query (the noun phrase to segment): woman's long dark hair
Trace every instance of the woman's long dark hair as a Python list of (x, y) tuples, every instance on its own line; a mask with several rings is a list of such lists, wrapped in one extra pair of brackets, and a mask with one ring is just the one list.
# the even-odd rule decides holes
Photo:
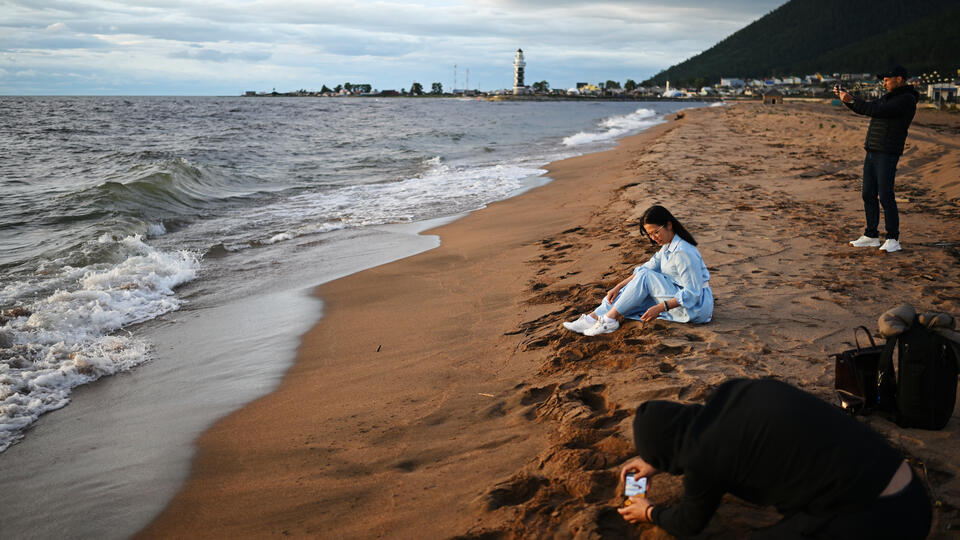
[(658, 205), (654, 205), (647, 209), (642, 216), (642, 224), (651, 224), (659, 226), (665, 226), (668, 222), (672, 224), (672, 228), (675, 234), (679, 235), (682, 239), (695, 246), (698, 244), (693, 236), (685, 228), (665, 207)]

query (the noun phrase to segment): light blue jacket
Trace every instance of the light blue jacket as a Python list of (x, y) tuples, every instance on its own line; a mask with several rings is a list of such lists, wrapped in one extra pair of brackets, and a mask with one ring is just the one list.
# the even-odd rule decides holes
[(711, 321), (713, 306), (713, 296), (709, 284), (710, 275), (697, 248), (676, 234), (670, 244), (665, 245), (649, 260), (635, 269), (635, 273), (647, 269), (664, 275), (676, 288), (670, 287), (663, 291), (650, 291), (659, 299), (674, 297), (683, 309), (672, 309), (661, 314), (659, 318), (679, 322), (705, 323)]

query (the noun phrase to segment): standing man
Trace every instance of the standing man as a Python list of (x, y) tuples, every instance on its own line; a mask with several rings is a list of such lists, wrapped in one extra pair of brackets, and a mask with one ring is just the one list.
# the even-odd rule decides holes
[[(848, 108), (859, 114), (871, 117), (865, 142), (866, 156), (864, 162), (862, 195), (867, 225), (862, 236), (849, 243), (855, 247), (879, 247), (881, 251), (892, 252), (901, 250), (899, 239), (899, 217), (894, 191), (894, 182), (897, 164), (903, 149), (908, 129), (914, 117), (919, 96), (918, 92), (906, 82), (908, 75), (905, 68), (898, 65), (880, 75), (887, 93), (878, 100), (866, 101), (854, 96), (837, 85), (833, 91)], [(883, 206), (886, 240), (881, 244), (878, 230), (880, 207)]]

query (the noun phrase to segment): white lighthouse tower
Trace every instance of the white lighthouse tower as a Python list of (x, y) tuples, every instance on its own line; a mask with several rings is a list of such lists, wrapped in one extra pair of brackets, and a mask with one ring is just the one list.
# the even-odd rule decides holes
[(514, 86), (513, 91), (514, 95), (519, 95), (526, 92), (524, 81), (524, 76), (525, 62), (522, 49), (518, 49), (515, 56), (514, 65)]

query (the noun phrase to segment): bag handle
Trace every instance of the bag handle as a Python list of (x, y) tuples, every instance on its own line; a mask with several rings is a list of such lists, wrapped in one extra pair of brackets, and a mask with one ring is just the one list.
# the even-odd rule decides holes
[(854, 329), (854, 340), (858, 351), (862, 349), (859, 343), (858, 338), (857, 331), (862, 329), (868, 338), (870, 342), (871, 347), (876, 347), (876, 344), (871, 334), (870, 333), (869, 329), (861, 325)]

